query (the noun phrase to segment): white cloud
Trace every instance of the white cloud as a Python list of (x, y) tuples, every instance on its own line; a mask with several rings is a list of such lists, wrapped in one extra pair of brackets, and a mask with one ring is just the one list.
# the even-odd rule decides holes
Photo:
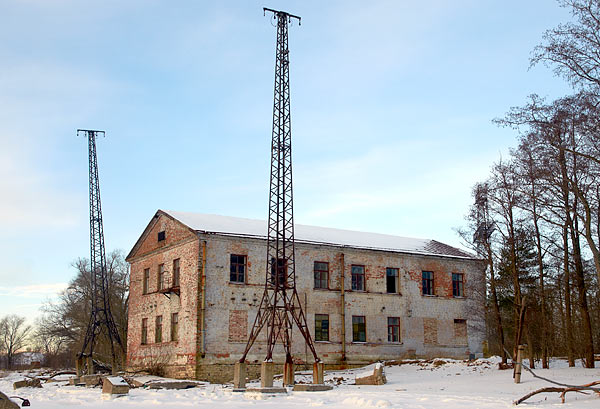
[(68, 284), (64, 283), (49, 283), (47, 284), (39, 284), (16, 286), (0, 286), (0, 296), (22, 298), (27, 298), (40, 299), (46, 297), (53, 297), (67, 288)]

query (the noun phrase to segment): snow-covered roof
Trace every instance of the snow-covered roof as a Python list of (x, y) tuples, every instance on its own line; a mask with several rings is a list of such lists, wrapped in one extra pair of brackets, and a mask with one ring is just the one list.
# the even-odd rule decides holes
[[(434, 240), (410, 238), (384, 234), (372, 233), (295, 224), (294, 229), (295, 241), (302, 243), (324, 244), (348, 247), (418, 254), (475, 259), (475, 256), (459, 249)], [(164, 212), (193, 230), (203, 233), (209, 233), (266, 239), (267, 223), (263, 220), (250, 219), (217, 215), (173, 211), (165, 210)]]

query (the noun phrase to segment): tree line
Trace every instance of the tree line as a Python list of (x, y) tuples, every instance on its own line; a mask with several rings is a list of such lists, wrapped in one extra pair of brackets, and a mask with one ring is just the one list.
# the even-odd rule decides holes
[(507, 350), (515, 355), (518, 344), (526, 344), (531, 367), (538, 358), (545, 369), (551, 356), (566, 356), (571, 367), (579, 357), (587, 368), (594, 368), (594, 353), (600, 343), (600, 13), (600, 0), (559, 0), (559, 4), (570, 9), (574, 20), (545, 32), (542, 42), (533, 51), (530, 65), (544, 64), (571, 84), (574, 94), (549, 101), (535, 94), (531, 95), (523, 105), (511, 108), (503, 117), (493, 120), (497, 125), (514, 129), (518, 136), (518, 144), (510, 150), (509, 156), (494, 163), (487, 178), (473, 187), (473, 202), (467, 216), (467, 226), (460, 230), (461, 235), (486, 263), (488, 288), (487, 307), (488, 338), (491, 350), (507, 360)]

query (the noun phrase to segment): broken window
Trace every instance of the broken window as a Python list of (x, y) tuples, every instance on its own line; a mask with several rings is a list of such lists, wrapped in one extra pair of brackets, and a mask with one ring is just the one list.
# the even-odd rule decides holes
[(314, 261), (314, 288), (328, 289), (328, 283), (329, 263), (325, 262), (318, 262)]
[(173, 260), (172, 282), (172, 287), (179, 287), (180, 285), (180, 258)]
[(177, 341), (178, 339), (178, 313), (172, 313), (171, 318), (171, 341)]
[(160, 231), (162, 232), (158, 232), (158, 239), (159, 243), (160, 241), (164, 241), (166, 238), (166, 236), (165, 231)]
[(315, 341), (329, 341), (329, 315), (325, 314), (315, 314)]
[(423, 271), (422, 274), (422, 294), (425, 295), (434, 295), (434, 273), (430, 271)]
[(148, 294), (149, 292), (150, 268), (145, 268), (143, 274), (142, 293), (144, 294)]
[(166, 279), (165, 273), (165, 269), (164, 264), (159, 264), (158, 269), (158, 283), (157, 287), (159, 291), (166, 288), (165, 277)]
[(143, 318), (142, 320), (141, 333), (141, 343), (142, 345), (146, 345), (148, 340), (147, 333), (148, 335), (148, 320), (147, 318)]
[(230, 282), (239, 283), (245, 283), (245, 279), (246, 263), (247, 255), (240, 255), (230, 254)]
[(400, 319), (397, 317), (388, 317), (388, 342), (399, 343), (400, 341)]
[(287, 260), (281, 258), (277, 259), (277, 263), (275, 263), (275, 259), (273, 256), (271, 259), (271, 284), (276, 285), (280, 287), (284, 287), (287, 281)]
[(386, 292), (389, 293), (395, 293), (399, 292), (398, 289), (398, 268), (387, 268), (386, 271)]
[(157, 316), (155, 322), (155, 343), (161, 343), (162, 341), (162, 316)]
[(352, 316), (353, 339), (353, 342), (366, 342), (366, 325), (364, 316)]
[(463, 297), (464, 295), (464, 277), (462, 273), (452, 273), (452, 284), (453, 296), (456, 297)]
[(365, 291), (365, 267), (361, 265), (351, 265), (352, 286), (352, 290), (359, 291)]

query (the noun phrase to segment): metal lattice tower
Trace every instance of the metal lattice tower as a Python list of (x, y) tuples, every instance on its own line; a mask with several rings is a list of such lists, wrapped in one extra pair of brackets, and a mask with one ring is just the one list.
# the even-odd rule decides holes
[(244, 352), (240, 362), (244, 362), (247, 355), (265, 325), (267, 329), (267, 353), (265, 361), (272, 361), (273, 349), (278, 340), (282, 342), (286, 355), (286, 362), (292, 363), (291, 344), (292, 324), (298, 327), (313, 355), (316, 363), (320, 361), (315, 350), (296, 288), (292, 180), (291, 131), (289, 73), (288, 24), (294, 17), (300, 24), (300, 17), (281, 11), (265, 8), (265, 12), (272, 12), (277, 23), (277, 36), (271, 159), (266, 271), (263, 297)]
[(104, 131), (77, 129), (77, 135), (84, 134), (88, 140), (89, 162), (89, 192), (90, 214), (90, 270), (91, 292), (91, 307), (90, 318), (79, 358), (88, 357), (88, 372), (92, 371), (91, 367), (95, 344), (100, 333), (104, 331), (110, 343), (113, 369), (117, 363), (115, 348), (115, 341), (123, 352), (124, 347), (112, 315), (110, 306), (109, 285), (106, 262), (100, 194), (96, 148), (96, 138), (100, 135), (104, 136)]

